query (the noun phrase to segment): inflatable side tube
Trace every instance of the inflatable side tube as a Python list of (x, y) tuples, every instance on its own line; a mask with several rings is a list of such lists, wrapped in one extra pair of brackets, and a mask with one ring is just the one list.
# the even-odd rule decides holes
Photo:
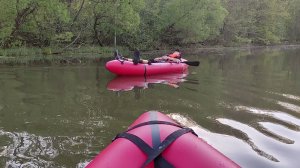
[[(200, 138), (199, 138), (190, 132), (179, 137), (173, 142), (161, 153), (161, 157), (170, 165), (173, 165), (167, 167), (186, 168), (238, 168), (239, 166), (228, 158), (219, 152)], [(118, 138), (103, 150), (95, 159), (91, 161), (87, 168), (138, 168), (142, 167), (148, 158), (147, 154), (132, 142), (124, 138)], [(159, 112), (152, 111), (142, 114), (129, 128), (128, 133), (138, 137), (155, 150), (171, 133), (182, 129), (177, 126), (168, 124), (154, 124), (146, 125), (131, 129), (129, 129), (139, 124), (151, 121), (164, 121), (176, 124), (171, 118)], [(149, 164), (147, 164), (146, 168), (155, 168), (156, 163), (153, 161)]]

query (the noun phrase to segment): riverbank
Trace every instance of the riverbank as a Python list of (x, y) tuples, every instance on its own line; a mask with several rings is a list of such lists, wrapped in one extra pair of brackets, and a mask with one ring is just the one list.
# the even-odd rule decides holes
[[(111, 59), (113, 55), (112, 56), (112, 52), (115, 49), (111, 47), (85, 46), (86, 47), (74, 48), (69, 48), (65, 50), (58, 48), (29, 48), (21, 47), (23, 48), (4, 49), (0, 49), (0, 65), (7, 65), (11, 66), (18, 65), (30, 65), (45, 64), (49, 65), (54, 64), (72, 64), (91, 63), (100, 61), (102, 59)], [(122, 52), (127, 53), (129, 52), (125, 47), (119, 47)]]
[[(100, 62), (98, 61), (113, 59), (113, 54), (114, 48), (112, 47), (84, 46), (86, 47), (74, 48), (70, 48), (63, 51), (59, 48), (19, 48), (0, 50), (0, 65), (6, 65), (10, 66), (21, 65), (41, 65), (74, 64), (82, 64)], [(272, 46), (253, 46), (231, 47), (213, 46), (203, 47), (196, 47), (184, 48), (180, 50), (185, 54), (183, 55), (199, 54), (216, 53), (220, 53), (234, 51), (251, 51), (263, 49), (274, 50), (283, 50), (287, 49), (300, 48), (300, 45), (274, 45)], [(160, 50), (142, 51), (142, 56), (146, 59), (150, 57), (156, 56), (160, 56), (171, 51), (172, 49)], [(122, 47), (118, 47), (119, 51), (125, 56), (129, 56), (131, 52), (126, 48)]]

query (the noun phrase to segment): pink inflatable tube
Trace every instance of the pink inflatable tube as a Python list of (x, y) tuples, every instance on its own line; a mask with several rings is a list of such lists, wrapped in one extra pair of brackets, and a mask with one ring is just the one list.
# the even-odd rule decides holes
[[(107, 147), (87, 165), (87, 168), (139, 168), (143, 167), (148, 168), (238, 168), (239, 166), (204, 141), (193, 134), (189, 128), (179, 128), (174, 121), (162, 113), (151, 111), (143, 114), (130, 126), (126, 133), (121, 134)], [(125, 134), (129, 134), (131, 138), (124, 138)], [(141, 150), (141, 146), (146, 148), (142, 149)]]
[[(134, 62), (126, 61), (113, 60), (106, 63), (106, 69), (112, 73), (113, 73), (117, 75), (136, 76), (142, 76), (153, 75), (171, 73), (182, 73), (187, 70), (188, 66), (187, 64), (183, 63), (152, 63), (151, 65), (145, 64), (139, 64), (135, 65), (132, 63)], [(187, 60), (182, 60), (185, 61)]]

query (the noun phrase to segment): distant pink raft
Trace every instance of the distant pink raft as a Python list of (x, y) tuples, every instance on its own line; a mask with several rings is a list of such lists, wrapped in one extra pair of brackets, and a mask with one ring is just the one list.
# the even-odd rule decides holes
[(167, 62), (165, 63), (152, 63), (151, 65), (145, 64), (140, 64), (134, 65), (133, 62), (127, 61), (113, 60), (106, 63), (106, 69), (112, 73), (122, 76), (145, 76), (162, 74), (175, 73), (182, 73), (186, 71), (188, 67), (188, 65), (184, 63), (171, 63)]
[(108, 146), (88, 164), (86, 168), (239, 168), (240, 166), (235, 163), (208, 144), (200, 138), (198, 138), (192, 130), (188, 128), (184, 128), (180, 126), (169, 117), (159, 112), (151, 111), (143, 114), (124, 132), (117, 135), (113, 142)]

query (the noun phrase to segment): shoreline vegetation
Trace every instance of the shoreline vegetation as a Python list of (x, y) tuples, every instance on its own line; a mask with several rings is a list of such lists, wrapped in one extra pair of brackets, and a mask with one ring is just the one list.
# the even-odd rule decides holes
[[(87, 47), (74, 48), (70, 48), (62, 52), (60, 52), (63, 48), (48, 48), (50, 47), (42, 48), (28, 48), (24, 47), (16, 48), (4, 49), (0, 49), (0, 65), (7, 65), (11, 66), (20, 65), (43, 65), (72, 64), (81, 64), (97, 62), (101, 60), (107, 60), (112, 58), (113, 48), (109, 47), (105, 47), (85, 46)], [(128, 51), (121, 47), (119, 48), (127, 53)]]
[(27, 65), (41, 63), (70, 63), (83, 62), (100, 58), (109, 58), (114, 46), (122, 46), (123, 51), (117, 47), (125, 57), (129, 53), (137, 49), (143, 52), (148, 53), (164, 50), (169, 52), (177, 48), (187, 51), (194, 52), (198, 50), (218, 50), (224, 48), (229, 49), (235, 46), (252, 48), (256, 46), (267, 46), (295, 44), (300, 44), (300, 0), (257, 0), (253, 1), (245, 0), (142, 0), (116, 0), (112, 1), (94, 0), (24, 0), (20, 1), (0, 0), (0, 64), (8, 64), (12, 65), (21, 64)]
[[(113, 59), (113, 51), (116, 49), (113, 47), (84, 46), (79, 48), (70, 48), (62, 52), (54, 52), (57, 51), (61, 51), (61, 48), (27, 48), (23, 47), (19, 48), (4, 49), (0, 49), (0, 65), (14, 66), (21, 65), (31, 66), (36, 65), (73, 65), (95, 63), (108, 60)], [(188, 47), (190, 48), (180, 48), (185, 55), (193, 55), (197, 54), (201, 55), (209, 53), (219, 53), (231, 51), (236, 51), (240, 52), (252, 50), (259, 50), (263, 49), (276, 50), (280, 50), (300, 48), (300, 44), (291, 44), (287, 45), (280, 45), (258, 46), (249, 45), (245, 46), (228, 47), (218, 46)], [(162, 50), (154, 50), (142, 51), (142, 56), (146, 59), (150, 58), (154, 56), (160, 56), (171, 51), (171, 49), (166, 49)], [(126, 57), (131, 57), (133, 51), (131, 51), (125, 47), (117, 47), (120, 52)]]

